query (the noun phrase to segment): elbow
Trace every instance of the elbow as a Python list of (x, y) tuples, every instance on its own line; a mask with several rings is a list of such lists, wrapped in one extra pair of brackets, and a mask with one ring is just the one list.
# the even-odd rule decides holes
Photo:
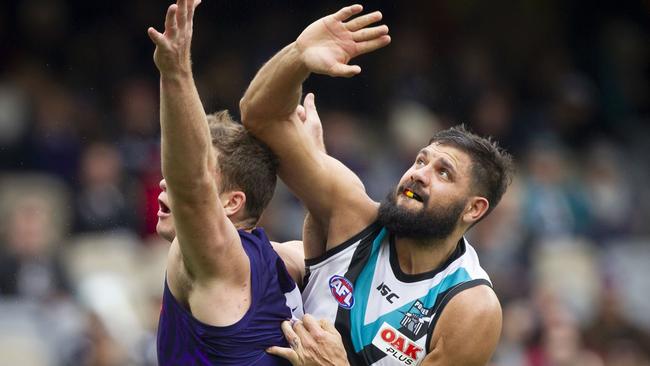
[(251, 128), (251, 118), (250, 97), (246, 95), (240, 99), (239, 105), (241, 117), (242, 124), (247, 128)]
[(259, 122), (261, 119), (260, 114), (255, 112), (255, 108), (252, 108), (250, 100), (250, 97), (244, 96), (240, 101), (239, 105), (240, 107), (241, 121), (243, 126), (251, 133), (257, 137), (261, 133), (260, 128), (262, 127)]

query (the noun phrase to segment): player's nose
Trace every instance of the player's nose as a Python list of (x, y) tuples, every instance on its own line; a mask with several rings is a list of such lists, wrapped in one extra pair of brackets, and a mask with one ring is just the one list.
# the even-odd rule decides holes
[(166, 191), (166, 187), (167, 188), (165, 179), (162, 179), (159, 184), (160, 188), (164, 191)]
[(419, 184), (424, 187), (428, 186), (430, 182), (430, 170), (425, 168), (420, 168), (422, 169), (417, 169), (411, 173), (410, 180)]

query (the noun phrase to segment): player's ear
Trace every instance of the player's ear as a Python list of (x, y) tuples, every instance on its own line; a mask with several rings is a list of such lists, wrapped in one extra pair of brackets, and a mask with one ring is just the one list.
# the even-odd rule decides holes
[(462, 217), (463, 221), (471, 225), (476, 222), (485, 215), (489, 207), (489, 203), (487, 199), (479, 196), (469, 198), (465, 211)]
[(221, 201), (225, 212), (228, 217), (232, 216), (244, 209), (246, 200), (246, 196), (244, 192), (238, 191), (229, 191), (221, 194)]

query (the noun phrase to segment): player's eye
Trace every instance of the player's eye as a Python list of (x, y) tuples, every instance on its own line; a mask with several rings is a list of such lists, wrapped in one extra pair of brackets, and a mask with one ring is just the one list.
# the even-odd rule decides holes
[(450, 178), (450, 175), (448, 170), (443, 168), (444, 169), (440, 169), (438, 174), (443, 178), (447, 180)]

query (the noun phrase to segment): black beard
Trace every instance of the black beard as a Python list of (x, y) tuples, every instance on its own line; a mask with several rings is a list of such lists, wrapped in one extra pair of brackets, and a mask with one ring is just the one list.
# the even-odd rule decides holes
[(423, 209), (414, 211), (398, 206), (396, 202), (396, 190), (392, 190), (381, 203), (379, 208), (378, 217), (379, 223), (385, 227), (393, 234), (398, 237), (402, 237), (414, 239), (431, 239), (438, 240), (447, 238), (454, 230), (466, 203), (460, 200), (447, 207), (441, 206), (436, 207), (430, 210)]

